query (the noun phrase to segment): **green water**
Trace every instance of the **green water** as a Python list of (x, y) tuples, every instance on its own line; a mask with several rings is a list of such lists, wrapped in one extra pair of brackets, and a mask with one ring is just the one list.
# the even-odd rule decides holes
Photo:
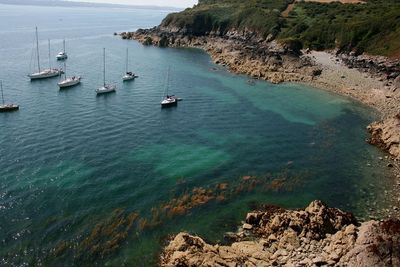
[[(245, 77), (231, 74), (223, 68), (214, 65), (204, 52), (192, 49), (164, 49), (142, 46), (132, 41), (125, 41), (113, 36), (113, 32), (157, 25), (166, 14), (160, 11), (133, 10), (77, 9), (32, 7), (27, 15), (22, 7), (0, 5), (1, 24), (0, 29), (0, 76), (4, 81), (6, 98), (21, 104), (20, 112), (0, 115), (0, 265), (11, 266), (37, 265), (54, 266), (150, 266), (155, 264), (159, 250), (169, 235), (182, 231), (199, 234), (211, 241), (224, 242), (223, 232), (234, 231), (248, 211), (263, 203), (278, 204), (287, 207), (302, 207), (312, 200), (319, 199), (362, 216), (364, 212), (357, 207), (363, 199), (358, 189), (361, 184), (374, 183), (376, 190), (384, 189), (388, 180), (385, 170), (378, 165), (379, 151), (365, 143), (365, 126), (375, 117), (371, 110), (348, 99), (312, 88), (291, 84), (274, 85), (258, 80), (253, 87)], [(31, 82), (25, 76), (29, 71), (35, 24), (39, 27), (41, 54), (46, 55), (47, 38), (53, 38), (53, 55), (61, 49), (63, 37), (67, 42), (69, 72), (83, 75), (83, 84), (70, 90), (60, 91), (56, 87), (57, 79)], [(97, 98), (94, 91), (101, 83), (102, 47), (107, 49), (107, 80), (118, 85), (117, 93)], [(171, 66), (171, 92), (184, 99), (176, 108), (161, 109), (159, 103), (163, 92), (166, 70)], [(130, 49), (132, 68), (140, 77), (132, 83), (121, 83), (126, 46)]]

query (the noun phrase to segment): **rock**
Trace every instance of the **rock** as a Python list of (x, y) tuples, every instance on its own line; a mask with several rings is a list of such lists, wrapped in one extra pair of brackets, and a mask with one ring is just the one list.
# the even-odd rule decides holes
[(394, 79), (393, 84), (396, 89), (400, 89), (400, 76), (398, 76)]
[(242, 228), (245, 230), (250, 230), (254, 227), (250, 224), (244, 223), (246, 224), (243, 224)]
[(253, 225), (258, 225), (262, 217), (262, 213), (251, 212), (253, 213), (248, 213), (246, 217), (246, 223)]
[(320, 266), (324, 264), (326, 264), (326, 260), (319, 256), (316, 257), (312, 259), (312, 263), (318, 266)]
[(329, 255), (329, 259), (335, 261), (335, 262), (339, 260), (340, 258), (340, 256), (334, 252), (333, 252)]

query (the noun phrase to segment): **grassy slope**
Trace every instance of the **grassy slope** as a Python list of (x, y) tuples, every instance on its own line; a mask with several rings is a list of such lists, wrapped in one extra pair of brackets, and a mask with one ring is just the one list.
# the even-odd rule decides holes
[(200, 0), (198, 5), (191, 9), (187, 9), (183, 12), (170, 14), (163, 21), (162, 26), (175, 26), (187, 29), (188, 33), (196, 35), (204, 35), (212, 31), (218, 31), (222, 34), (231, 29), (242, 30), (246, 29), (256, 32), (260, 35), (265, 37), (270, 34), (282, 40), (289, 39), (301, 41), (305, 47), (316, 49), (324, 49), (337, 47), (348, 49), (356, 49), (370, 53), (391, 56), (400, 56), (400, 0), (370, 0), (365, 4), (346, 4), (334, 3), (326, 4), (310, 2), (300, 2), (295, 4), (293, 9), (285, 19), (281, 14), (293, 0)]
[(343, 48), (356, 49), (373, 54), (388, 55), (396, 55), (400, 50), (400, 1), (394, 0), (371, 0), (366, 4), (358, 4), (346, 5), (338, 3), (325, 4), (317, 3), (298, 3), (290, 13), (279, 35), (280, 38), (293, 38), (301, 40), (305, 46), (315, 49), (322, 49), (338, 47)]
[(235, 29), (242, 30), (246, 28), (264, 35), (271, 33), (277, 34), (283, 21), (280, 14), (292, 0), (248, 0), (244, 1), (240, 0), (200, 0), (198, 5), (192, 9), (186, 9), (185, 11), (168, 15), (161, 24), (165, 26), (172, 25), (177, 26), (182, 28), (186, 27), (191, 34), (198, 35), (204, 35), (211, 31), (220, 31), (223, 33), (230, 29)]

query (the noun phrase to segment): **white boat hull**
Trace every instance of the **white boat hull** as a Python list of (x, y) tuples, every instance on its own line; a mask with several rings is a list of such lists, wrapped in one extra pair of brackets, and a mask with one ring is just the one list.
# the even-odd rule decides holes
[(0, 105), (0, 112), (5, 112), (14, 111), (19, 109), (19, 106), (15, 104), (7, 104), (3, 105)]
[(165, 107), (177, 105), (177, 101), (178, 102), (176, 98), (174, 97), (166, 97), (160, 102), (162, 103), (160, 103), (162, 107)]
[(67, 54), (63, 53), (59, 53), (56, 57), (57, 60), (64, 60), (68, 58)]
[(127, 74), (122, 77), (123, 81), (125, 81), (134, 80), (137, 76), (134, 74), (133, 74), (129, 75), (131, 74)]
[(58, 85), (60, 88), (64, 88), (74, 86), (80, 83), (81, 77), (76, 77), (74, 78), (67, 78), (67, 79), (62, 81), (58, 83)]
[(96, 88), (96, 92), (99, 96), (99, 94), (104, 94), (114, 92), (116, 91), (116, 86), (112, 85), (106, 85), (102, 87), (101, 87), (97, 89)]
[(62, 70), (56, 69), (49, 69), (41, 72), (35, 73), (28, 75), (28, 78), (29, 76), (31, 80), (39, 79), (43, 79), (55, 77), (60, 75), (64, 72)]

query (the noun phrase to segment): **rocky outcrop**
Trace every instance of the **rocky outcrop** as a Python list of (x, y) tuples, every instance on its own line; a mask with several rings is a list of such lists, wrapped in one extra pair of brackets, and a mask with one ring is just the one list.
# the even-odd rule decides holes
[(178, 233), (164, 250), (160, 260), (160, 266), (400, 266), (400, 221), (390, 221), (380, 222), (372, 221), (359, 225), (352, 214), (333, 208), (329, 208), (320, 201), (315, 201), (303, 210), (287, 210), (267, 205), (264, 210), (249, 213), (246, 218), (246, 222), (240, 229), (238, 233), (229, 235), (230, 237), (235, 236), (235, 242), (230, 245), (212, 245), (207, 243), (199, 237), (184, 233)]
[(342, 53), (338, 52), (337, 56), (348, 66), (352, 68), (356, 68), (364, 72), (367, 72), (375, 76), (379, 79), (385, 80), (388, 87), (389, 86), (393, 86), (393, 90), (400, 89), (400, 83), (399, 85), (400, 77), (400, 61), (397, 59), (390, 59), (386, 57), (380, 56), (374, 56), (363, 54), (357, 56), (355, 52), (347, 53)]
[(371, 123), (367, 128), (371, 135), (371, 137), (367, 141), (371, 144), (375, 145), (395, 156), (400, 160), (400, 113), (393, 118), (389, 118), (383, 121)]

